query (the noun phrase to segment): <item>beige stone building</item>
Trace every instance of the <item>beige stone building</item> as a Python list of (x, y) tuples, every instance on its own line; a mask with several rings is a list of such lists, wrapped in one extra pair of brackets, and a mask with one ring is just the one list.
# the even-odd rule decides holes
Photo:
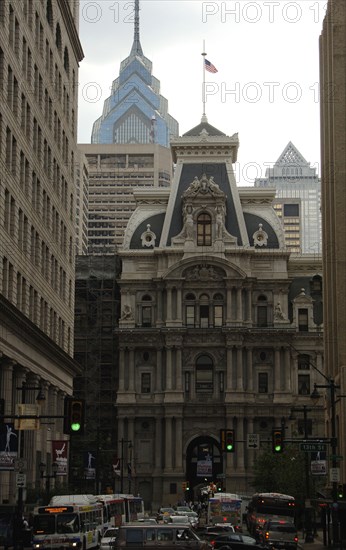
[[(209, 124), (203, 116), (201, 123), (183, 136), (172, 140), (171, 147), (176, 168), (171, 189), (160, 188), (134, 191), (137, 206), (129, 221), (119, 255), (122, 262), (122, 273), (119, 282), (121, 293), (121, 316), (117, 333), (119, 341), (119, 386), (117, 394), (118, 441), (132, 441), (136, 489), (153, 508), (161, 503), (170, 503), (182, 498), (182, 481), (188, 481), (194, 494), (207, 481), (222, 479), (226, 491), (252, 493), (253, 465), (257, 451), (249, 447), (249, 437), (255, 434), (262, 448), (271, 448), (271, 430), (284, 424), (286, 436), (290, 440), (298, 429), (288, 421), (292, 407), (311, 406), (310, 393), (314, 383), (322, 380), (315, 368), (323, 370), (321, 258), (314, 255), (292, 257), (285, 246), (283, 228), (273, 208), (275, 189), (237, 188), (233, 168), (239, 146), (238, 135), (227, 136)], [(323, 435), (323, 412), (320, 404), (309, 413), (309, 436)], [(236, 451), (231, 454), (221, 453), (220, 429), (235, 429)], [(303, 434), (300, 418), (298, 433)]]
[[(78, 1), (54, 0), (3, 0), (0, 4), (0, 300), (0, 395), (5, 405), (5, 427), (11, 425), (19, 403), (34, 404), (39, 388), (45, 395), (45, 402), (39, 411), (39, 415), (63, 415), (63, 397), (72, 393), (73, 378), (80, 369), (73, 360), (74, 322), (74, 290), (75, 190), (74, 186), (76, 153), (78, 66), (84, 55), (78, 37)], [(27, 461), (24, 468), (27, 489), (40, 486), (39, 462), (43, 461), (48, 474), (54, 459), (51, 440), (63, 439), (61, 418), (42, 425), (40, 429), (17, 432), (11, 443), (16, 448), (15, 439), (21, 441), (20, 455)], [(5, 448), (0, 448), (0, 502), (14, 503), (17, 498), (13, 462), (16, 452), (6, 457)]]
[[(346, 103), (346, 3), (342, 0), (329, 0), (320, 41), (321, 108), (322, 213), (323, 227), (323, 274), (325, 283), (324, 288), (324, 324), (325, 366), (327, 375), (339, 386), (336, 392), (336, 416), (337, 454), (344, 458), (336, 465), (340, 471), (340, 482), (346, 485), (346, 401), (344, 397), (346, 393), (346, 273), (346, 237), (346, 127), (345, 123)], [(326, 425), (329, 437), (332, 423), (330, 400), (327, 400), (327, 410)]]

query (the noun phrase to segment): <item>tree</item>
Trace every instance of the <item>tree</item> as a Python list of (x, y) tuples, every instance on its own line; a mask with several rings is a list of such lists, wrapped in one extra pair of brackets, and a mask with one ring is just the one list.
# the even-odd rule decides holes
[(298, 451), (296, 447), (291, 445), (287, 445), (284, 452), (280, 454), (273, 454), (271, 450), (262, 452), (256, 460), (254, 466), (254, 478), (253, 485), (256, 491), (261, 492), (278, 492), (294, 496), (298, 502), (304, 503), (306, 485), (305, 474), (305, 458), (304, 453)]

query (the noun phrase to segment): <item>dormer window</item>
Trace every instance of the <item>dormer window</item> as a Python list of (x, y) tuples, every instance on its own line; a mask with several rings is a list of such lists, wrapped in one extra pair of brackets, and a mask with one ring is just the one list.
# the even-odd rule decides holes
[(212, 224), (211, 217), (208, 213), (203, 213), (198, 216), (197, 221), (197, 246), (211, 246), (212, 242)]

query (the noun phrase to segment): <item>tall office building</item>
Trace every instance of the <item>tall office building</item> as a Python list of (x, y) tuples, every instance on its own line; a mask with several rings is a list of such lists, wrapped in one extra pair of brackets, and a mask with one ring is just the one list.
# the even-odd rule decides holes
[(266, 177), (255, 179), (255, 187), (276, 187), (276, 195), (273, 205), (282, 222), (285, 233), (285, 243), (288, 249), (294, 253), (320, 253), (322, 245), (321, 238), (321, 183), (315, 168), (308, 163), (292, 142), (289, 142), (273, 167), (266, 170)]
[[(329, 0), (320, 41), (321, 120), (322, 197), (323, 245), (324, 303), (325, 350), (326, 374), (339, 386), (336, 391), (335, 414), (333, 420), (333, 410), (330, 399), (326, 399), (327, 415), (326, 423), (329, 431), (327, 435), (331, 436), (332, 421), (335, 421), (337, 444), (337, 455), (346, 456), (346, 385), (346, 238), (346, 128), (345, 123), (346, 111), (346, 3), (342, 0)], [(345, 460), (336, 463), (340, 473), (340, 482), (346, 484), (346, 467)], [(342, 528), (341, 539), (346, 538), (346, 515), (343, 509), (343, 519), (340, 523)], [(330, 98), (331, 89), (333, 94), (332, 102)]]
[[(41, 389), (45, 396), (45, 402), (38, 411), (39, 415), (63, 415), (64, 396), (72, 393), (74, 376), (81, 371), (73, 359), (74, 325), (74, 278), (75, 202), (74, 173), (76, 157), (78, 66), (84, 55), (78, 37), (78, 1), (55, 0), (30, 1), (2, 0), (0, 4), (0, 293), (0, 396), (4, 399), (6, 424), (12, 428), (10, 417), (17, 413), (19, 404), (34, 406), (36, 396)], [(22, 431), (20, 453), (26, 463), (25, 470), (28, 490), (40, 486), (38, 463), (44, 462), (47, 475), (55, 458), (52, 448), (52, 440), (65, 440), (61, 417), (48, 426), (42, 423), (40, 430)], [(14, 465), (0, 448), (0, 502), (14, 503), (16, 496)], [(17, 437), (11, 439), (12, 459), (16, 456), (15, 441), (19, 440), (19, 432), (15, 432)], [(66, 472), (59, 470), (57, 480), (66, 481)]]
[(152, 74), (152, 62), (144, 56), (139, 37), (139, 0), (135, 0), (134, 11), (134, 41), (129, 56), (121, 62), (119, 77), (113, 82), (110, 97), (105, 100), (102, 116), (94, 124), (92, 132), (92, 144), (109, 144), (113, 143), (124, 144), (159, 144), (168, 148), (171, 136), (177, 136), (179, 131), (177, 121), (168, 114), (168, 102), (160, 93), (160, 82)]
[(88, 166), (88, 201), (83, 204), (82, 199), (83, 192), (80, 190), (80, 209), (87, 207), (88, 217), (88, 254), (114, 254), (119, 246), (122, 245), (125, 229), (136, 206), (135, 190), (151, 188), (164, 188), (169, 186), (172, 178), (173, 164), (170, 149), (157, 144), (127, 144), (120, 145), (114, 144), (106, 145), (80, 144), (79, 148), (87, 160)]

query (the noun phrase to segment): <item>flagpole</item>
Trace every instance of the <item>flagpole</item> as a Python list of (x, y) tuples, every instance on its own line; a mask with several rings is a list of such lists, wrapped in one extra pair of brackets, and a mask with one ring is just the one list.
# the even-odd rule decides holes
[(206, 104), (205, 95), (205, 56), (207, 55), (205, 51), (205, 40), (203, 40), (203, 51), (201, 55), (202, 55), (203, 59), (203, 81), (202, 96), (203, 110), (202, 121), (206, 121), (205, 104)]

